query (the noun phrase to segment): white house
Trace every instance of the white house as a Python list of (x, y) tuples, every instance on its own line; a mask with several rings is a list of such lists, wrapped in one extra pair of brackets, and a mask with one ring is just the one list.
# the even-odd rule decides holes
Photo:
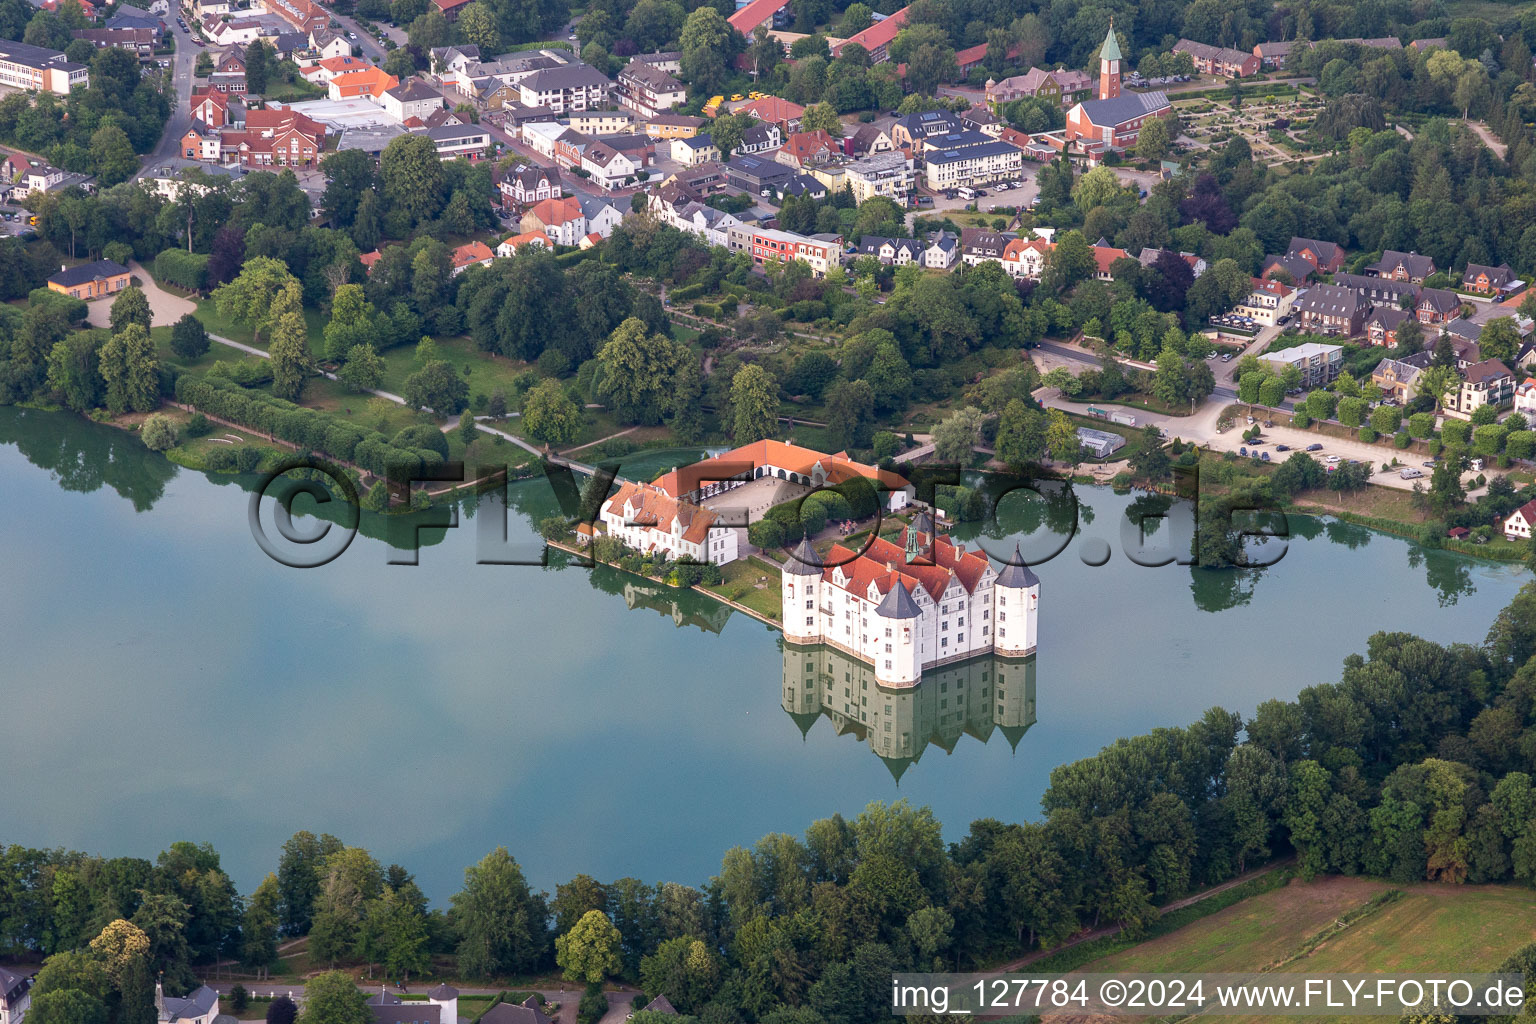
[(605, 239), (611, 236), (613, 229), (623, 220), (623, 213), (611, 202), (599, 197), (587, 196), (581, 198), (581, 207), (586, 223), (586, 235), (595, 233)]
[(718, 524), (718, 517), (710, 510), (673, 498), (655, 486), (626, 482), (603, 506), (599, 516), (609, 536), (619, 539), (627, 546), (642, 553), (660, 552), (668, 559), (675, 560), (686, 556), (696, 561), (723, 565), (739, 557), (736, 530)]
[(440, 92), (420, 79), (412, 78), (384, 92), (380, 99), (380, 105), (401, 122), (413, 117), (424, 120), (433, 112), (444, 108), (446, 104)]
[(961, 246), (958, 237), (951, 232), (941, 230), (934, 233), (930, 238), (927, 246), (923, 251), (922, 264), (929, 269), (950, 269), (959, 258)]
[(673, 138), (670, 142), (670, 155), (672, 160), (686, 167), (696, 166), (721, 159), (721, 153), (709, 135), (698, 135), (687, 138)]
[(0, 967), (0, 1024), (21, 1024), (30, 1006), (32, 977)]
[(1528, 422), (1536, 418), (1536, 378), (1526, 377), (1516, 388), (1514, 395), (1513, 406), (1514, 410), (1527, 418)]
[(998, 574), (985, 556), (934, 532), (931, 519), (921, 513), (895, 542), (875, 537), (860, 554), (835, 543), (824, 560), (805, 540), (787, 562), (780, 578), (785, 640), (798, 644), (825, 643), (873, 665), (877, 681), (885, 685), (914, 686), (927, 668), (988, 653), (1023, 657), (1036, 651), (1039, 580), (1015, 551), (1015, 562)]
[(163, 994), (162, 986), (156, 982), (156, 1007), (159, 1021), (163, 1024), (212, 1024), (219, 1015), (219, 993), (204, 984), (185, 997), (168, 997)]
[(956, 149), (929, 151), (925, 156), (925, 175), (928, 188), (934, 191), (986, 183), (1017, 177), (1022, 174), (1022, 151), (1008, 142), (995, 141)]
[(517, 82), (523, 104), (532, 107), (545, 106), (556, 114), (599, 108), (606, 105), (610, 83), (607, 77), (590, 65), (570, 64), (536, 71)]
[(1536, 527), (1536, 499), (1526, 503), (1514, 511), (1504, 520), (1503, 531), (1506, 538), (1512, 540), (1529, 540), (1532, 536), (1533, 527)]
[(630, 154), (599, 141), (592, 141), (582, 152), (580, 165), (590, 176), (591, 180), (606, 190), (612, 191), (634, 181), (644, 174), (642, 166)]
[(551, 246), (548, 236), (540, 231), (529, 231), (508, 238), (499, 243), (495, 250), (495, 256), (505, 258), (509, 258), (515, 255), (524, 246), (531, 245), (548, 250)]

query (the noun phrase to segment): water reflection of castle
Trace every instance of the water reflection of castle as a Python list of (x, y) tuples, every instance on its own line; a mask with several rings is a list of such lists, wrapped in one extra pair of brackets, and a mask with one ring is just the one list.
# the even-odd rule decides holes
[(852, 734), (866, 740), (898, 781), (909, 766), (917, 762), (931, 743), (951, 754), (963, 733), (986, 743), (999, 730), (1013, 750), (1036, 719), (1036, 657), (1016, 658), (988, 655), (930, 670), (914, 685), (888, 687), (876, 682), (873, 665), (825, 645), (806, 646), (783, 644), (783, 707), (805, 734), (824, 715), (839, 735)]

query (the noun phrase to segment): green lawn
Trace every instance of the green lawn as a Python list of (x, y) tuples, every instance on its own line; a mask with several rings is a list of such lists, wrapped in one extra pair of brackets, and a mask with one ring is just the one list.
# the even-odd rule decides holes
[[(440, 357), (460, 368), (469, 367), (468, 382), (471, 396), (481, 393), (489, 397), (499, 390), (510, 400), (516, 390), (514, 383), (517, 377), (531, 368), (530, 364), (480, 351), (465, 337), (435, 338)], [(416, 361), (414, 346), (407, 345), (381, 352), (386, 367), (380, 389), (400, 394), (406, 378), (421, 368)]]
[[(247, 327), (235, 323), (221, 315), (212, 299), (199, 299), (195, 315), (203, 323), (209, 332), (245, 344), (253, 344), (265, 349), (266, 339), (255, 343), (253, 332)], [(304, 313), (308, 330), (310, 350), (317, 353), (322, 350), (323, 331), (327, 318), (318, 310), (305, 306)]]

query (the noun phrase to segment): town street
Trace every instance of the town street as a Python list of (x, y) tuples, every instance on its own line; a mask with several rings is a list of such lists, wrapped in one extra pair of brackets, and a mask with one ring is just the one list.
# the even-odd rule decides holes
[(190, 101), (197, 55), (204, 51), (194, 43), (192, 35), (179, 27), (174, 14), (166, 16), (167, 31), (175, 38), (176, 48), (171, 69), (173, 89), (170, 114), (158, 143), (135, 178), (143, 177), (144, 171), (159, 161), (179, 155), (180, 140), (191, 126)]

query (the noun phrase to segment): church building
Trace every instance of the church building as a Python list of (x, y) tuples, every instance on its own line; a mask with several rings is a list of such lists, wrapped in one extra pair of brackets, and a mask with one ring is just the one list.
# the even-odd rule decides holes
[(1121, 93), (1122, 55), (1111, 23), (1100, 53), (1100, 71), (1095, 98), (1077, 103), (1067, 112), (1065, 138), (1068, 144), (1077, 143), (1083, 150), (1105, 149), (1124, 150), (1135, 146), (1142, 125), (1151, 118), (1165, 116), (1173, 109), (1164, 91)]

